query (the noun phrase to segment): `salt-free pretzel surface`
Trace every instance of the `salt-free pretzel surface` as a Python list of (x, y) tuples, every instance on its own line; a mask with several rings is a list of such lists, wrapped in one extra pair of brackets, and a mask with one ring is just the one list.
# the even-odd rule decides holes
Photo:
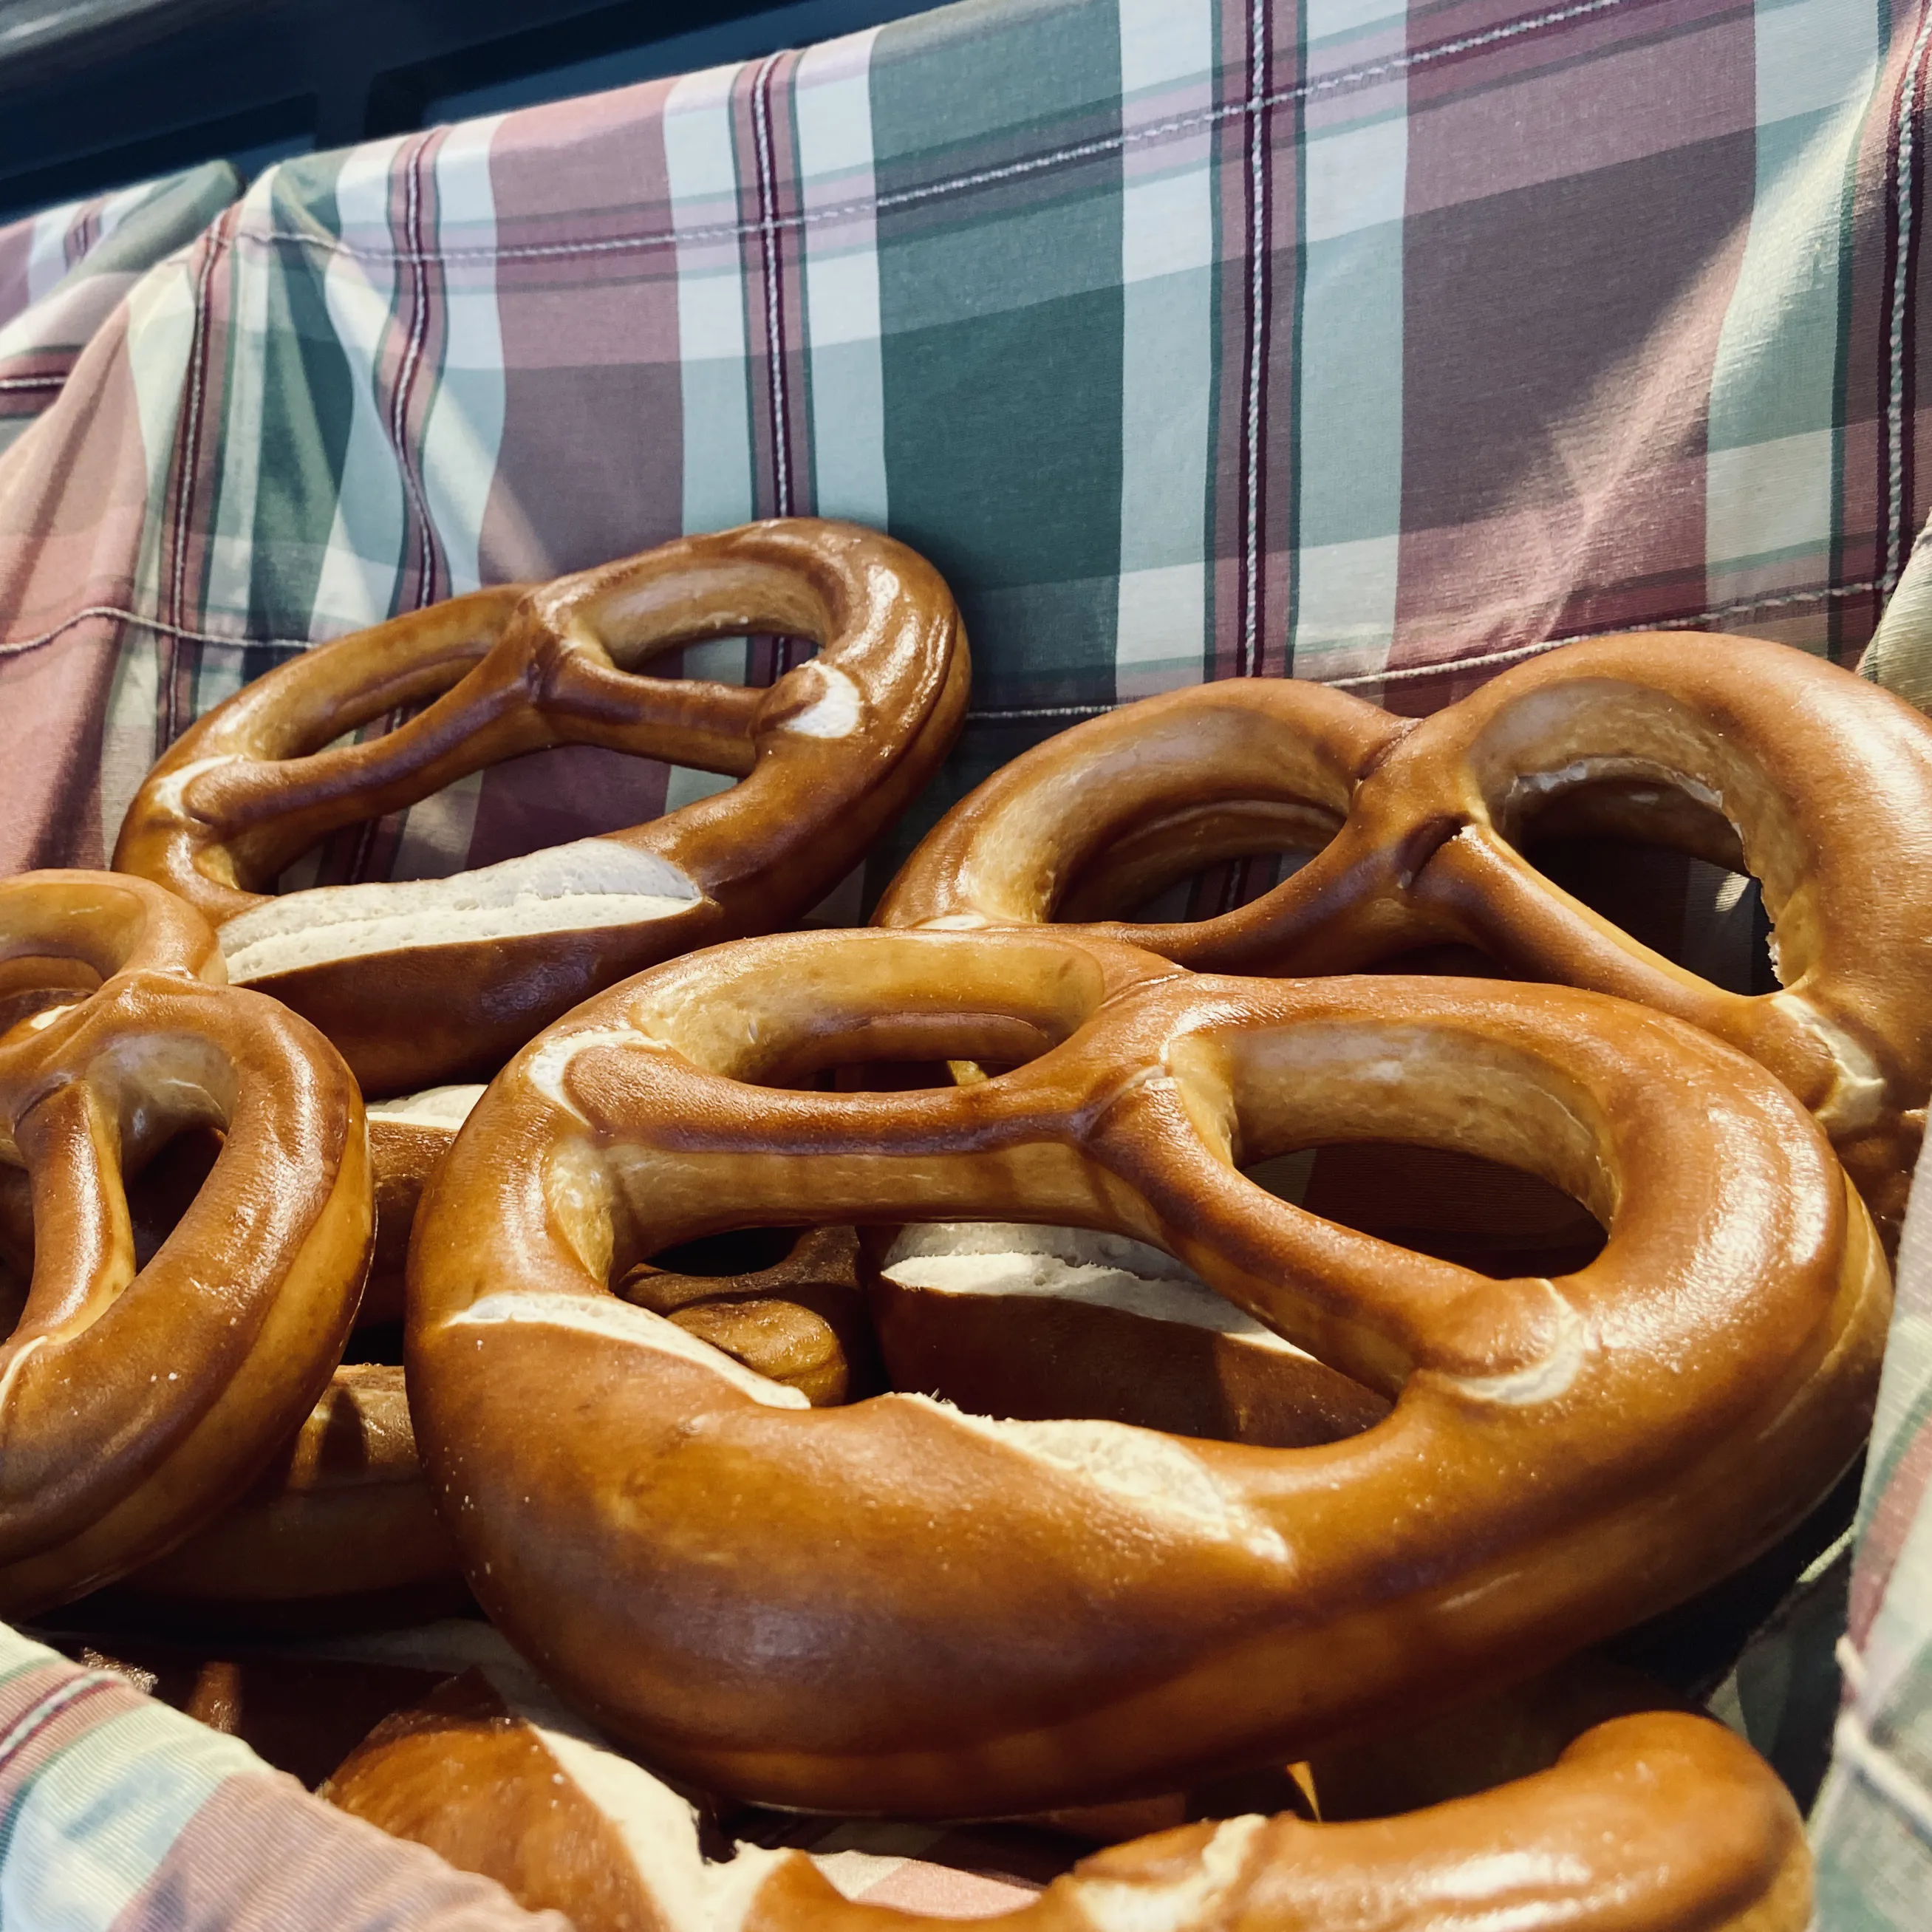
[[(938, 765), (962, 722), (970, 669), (958, 610), (938, 574), (903, 544), (859, 526), (794, 518), (685, 540), (544, 584), (482, 591), (315, 648), (254, 682), (184, 732), (145, 781), (124, 820), (114, 863), (179, 892), (218, 926), (231, 978), (282, 998), (329, 1034), (372, 1096), (491, 1072), (545, 1023), (612, 981), (691, 947), (791, 922), (844, 876)], [(321, 887), (269, 897), (278, 874), (332, 831), (399, 809), (487, 765), (565, 743), (599, 746), (731, 776), (737, 784), (651, 821), (440, 880)], [(820, 652), (763, 690), (640, 674), (656, 653), (703, 638), (768, 630), (815, 640)], [(418, 715), (372, 742), (337, 746), (331, 741), (397, 707), (428, 701)]]
[[(1644, 1009), (1564, 988), (1397, 977), (1268, 982), (1195, 976), (1118, 944), (1042, 930), (798, 934), (744, 941), (652, 970), (584, 1006), (530, 1044), (492, 1084), (425, 1193), (411, 1251), (407, 1375), (420, 1450), (474, 1589), (501, 1628), (570, 1700), (669, 1770), (715, 1788), (808, 1808), (986, 1816), (1168, 1788), (1224, 1768), (1297, 1758), (1318, 1739), (1522, 1673), (1692, 1593), (1770, 1542), (1819, 1497), (1862, 1439), (1886, 1327), (1889, 1278), (1868, 1216), (1814, 1121), (1764, 1070), (1713, 1037)], [(1395, 1405), (1367, 1432), (1317, 1448), (1194, 1442), (1100, 1421), (993, 1424), (902, 1394), (821, 1410), (608, 1292), (638, 1258), (734, 1225), (1021, 1220), (1108, 1229), (1162, 1246), (1243, 1310)], [(1396, 1248), (1278, 1202), (1237, 1170), (1299, 1145), (1391, 1138), (1450, 1145), (1540, 1174), (1585, 1202), (1609, 1230), (1598, 1260), (1562, 1279), (1499, 1281)], [(956, 1057), (1014, 1067), (970, 1086), (888, 1094), (796, 1090), (821, 1067)]]
[[(1800, 1820), (1788, 1792), (1747, 1744), (1706, 1718), (1648, 1712), (1597, 1725), (1572, 1743), (1552, 1767), (1484, 1792), (1398, 1816), (1340, 1825), (1251, 1815), (1180, 1827), (1090, 1856), (1028, 1905), (980, 1922), (1006, 1932), (1216, 1932), (1242, 1924), (1301, 1932), (1444, 1932), (1494, 1925), (1515, 1932), (1802, 1932), (1810, 1916), (1810, 1868)], [(345, 1810), (501, 1882), (526, 1907), (562, 1910), (581, 1932), (914, 1932), (934, 1917), (841, 1895), (826, 1868), (800, 1850), (741, 1846), (729, 1861), (706, 1862), (691, 1808), (646, 1770), (598, 1747), (562, 1713), (524, 1700), (475, 1670), (382, 1723), (337, 1769), (322, 1793)]]
[(218, 986), (226, 976), (218, 944), (206, 922), (174, 895), (142, 880), (84, 870), (47, 870), (0, 882), (0, 1034), (46, 1010), (75, 1004), (123, 971), (170, 974)]
[[(361, 1100), (346, 1067), (315, 1029), (272, 999), (220, 984), (221, 962), (203, 921), (152, 885), (113, 875), (56, 872), (0, 881), (0, 972), (36, 994), (33, 1010), (0, 1037), (0, 1166), (25, 1172), (32, 1211), (32, 1271), (23, 1306), (0, 1352), (0, 1610), (13, 1615), (59, 1602), (158, 1556), (231, 1502), (317, 1401), (339, 1357), (359, 1295), (370, 1242), (370, 1186)], [(181, 1132), (212, 1127), (224, 1137), (212, 1168), (186, 1213), (144, 1266), (137, 1266), (123, 1178)]]
[[(1514, 971), (1636, 1000), (1717, 1034), (1777, 1072), (1820, 1119), (1888, 1239), (1896, 1239), (1932, 1082), (1932, 725), (1904, 702), (1831, 664), (1774, 642), (1633, 634), (1577, 643), (1520, 664), (1418, 724), (1336, 691), (1295, 681), (1231, 680), (1144, 700), (1055, 736), (1003, 768), (952, 810), (914, 853), (879, 905), (878, 923), (946, 928), (1070, 920), (1202, 970), (1274, 974), (1346, 972), (1432, 944), (1471, 944)], [(1530, 831), (1630, 837), (1753, 874), (1762, 882), (1780, 990), (1753, 997), (1721, 989), (1642, 945), (1540, 874), (1520, 849)], [(1232, 912), (1191, 924), (1140, 925), (1118, 917), (1174, 879), (1221, 859), (1293, 848), (1317, 855), (1269, 893)]]

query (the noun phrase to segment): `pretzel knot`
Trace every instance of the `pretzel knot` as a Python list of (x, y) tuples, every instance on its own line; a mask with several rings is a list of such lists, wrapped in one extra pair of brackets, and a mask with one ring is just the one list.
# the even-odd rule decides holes
[[(25, 1168), (35, 1235), (32, 1284), (0, 1357), (0, 1610), (14, 1615), (64, 1600), (158, 1556), (231, 1502), (316, 1402), (339, 1357), (359, 1295), (370, 1237), (370, 1186), (361, 1100), (342, 1060), (310, 1026), (267, 998), (224, 986), (212, 934), (193, 911), (146, 881), (106, 874), (50, 872), (0, 882), (0, 982), (26, 1015), (0, 1036), (0, 1170)], [(137, 1270), (124, 1182), (175, 1135), (211, 1126), (225, 1137), (210, 1175), (172, 1232)]]
[[(1515, 668), (1417, 724), (1335, 690), (1292, 681), (1228, 680), (1142, 701), (1053, 737), (1007, 765), (952, 811), (910, 858), (879, 906), (878, 924), (958, 928), (1066, 919), (1202, 970), (1276, 974), (1346, 972), (1441, 942), (1472, 944), (1511, 971), (1633, 999), (1713, 1032), (1770, 1067), (1816, 1114), (1888, 1238), (1895, 1242), (1932, 1086), (1932, 866), (1914, 827), (1932, 824), (1932, 727), (1908, 705), (1847, 673), (1786, 646), (1736, 636), (1702, 643), (1636, 634), (1575, 644)], [(1761, 880), (1780, 991), (1752, 998), (1721, 989), (1639, 943), (1537, 871), (1520, 849), (1531, 832), (1608, 835), (1674, 848)], [(1170, 882), (1220, 859), (1287, 849), (1317, 855), (1270, 892), (1228, 914), (1181, 926), (1114, 920)]]
[[(1528, 1671), (1691, 1593), (1761, 1548), (1809, 1508), (1858, 1449), (1874, 1391), (1890, 1293), (1870, 1221), (1813, 1120), (1761, 1067), (1712, 1037), (1641, 1008), (1562, 988), (1402, 977), (1271, 982), (1195, 976), (1116, 943), (1018, 928), (976, 934), (868, 932), (751, 940), (656, 969), (589, 1004), (526, 1047), (486, 1094), (424, 1197), (410, 1258), (410, 1392), (426, 1468), (484, 1606), (556, 1685), (657, 1761), (706, 1785), (802, 1806), (981, 1816), (1174, 1784), (1222, 1768), (1301, 1755), (1324, 1736)], [(819, 1410), (606, 1290), (628, 1267), (671, 1244), (736, 1226), (932, 1220), (1077, 1224), (1158, 1244), (1266, 1326), (1396, 1403), (1376, 1426), (1323, 1447), (1266, 1450), (1097, 1422), (990, 1423), (906, 1393)], [(1298, 1146), (1390, 1138), (1455, 1148), (1540, 1174), (1584, 1202), (1609, 1231), (1595, 1261), (1562, 1279), (1493, 1280), (1327, 1222), (1270, 1196), (1238, 1170)], [(975, 1085), (889, 1094), (796, 1090), (824, 1067), (951, 1057), (1012, 1067)]]
[[(478, 592), (314, 649), (248, 686), (185, 732), (146, 780), (124, 822), (115, 866), (170, 886), (218, 926), (231, 979), (274, 993), (322, 1028), (370, 1094), (401, 1091), (494, 1069), (542, 1027), (603, 986), (691, 947), (791, 922), (844, 876), (938, 765), (962, 722), (969, 674), (966, 641), (952, 599), (935, 571), (900, 544), (854, 526), (798, 518), (688, 539), (546, 584)], [(436, 880), (324, 887), (267, 897), (280, 872), (332, 831), (396, 811), (499, 760), (565, 743), (599, 746), (727, 775), (740, 782), (653, 821)], [(638, 674), (655, 654), (706, 638), (767, 630), (815, 640), (822, 648), (766, 690)], [(394, 709), (428, 701), (420, 713), (371, 742), (335, 746), (332, 740)]]

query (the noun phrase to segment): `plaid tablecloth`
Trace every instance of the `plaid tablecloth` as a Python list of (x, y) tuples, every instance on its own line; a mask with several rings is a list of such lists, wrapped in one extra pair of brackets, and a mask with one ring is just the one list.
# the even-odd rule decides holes
[[(152, 756), (192, 716), (292, 650), (483, 581), (543, 575), (760, 513), (812, 508), (884, 524), (932, 556), (959, 592), (976, 649), (974, 722), (943, 781), (872, 870), (875, 885), (924, 819), (1034, 737), (1096, 706), (1208, 675), (1292, 671), (1422, 710), (1552, 639), (1634, 624), (1750, 628), (1856, 660), (1928, 506), (1918, 458), (1925, 23), (1918, 9), (1856, 0), (1457, 0), (1403, 8), (1373, 0), (974, 0), (804, 52), (281, 164), (118, 305), (0, 466), (0, 761), (10, 774), (0, 863), (98, 860)], [(714, 783), (585, 750), (477, 780), (330, 860), (338, 871), (438, 870), (502, 854), (536, 822), (620, 823)], [(754, 677), (759, 653), (712, 650)]]
[[(1932, 556), (1906, 569), (1927, 512), (1925, 104), (1932, 13), (1902, 0), (976, 0), (807, 51), (281, 164), (247, 192), (215, 168), (0, 231), (0, 866), (101, 862), (140, 776), (193, 716), (306, 644), (482, 583), (542, 576), (758, 514), (816, 510), (884, 524), (932, 556), (960, 595), (975, 646), (974, 706), (962, 744), (925, 800), (827, 911), (856, 916), (920, 829), (984, 773), (1051, 730), (1124, 699), (1212, 676), (1283, 674), (1332, 681), (1414, 712), (1561, 639), (1630, 626), (1767, 634), (1856, 664), (1905, 574), (1868, 668), (1918, 698), (1932, 690)], [(1932, 1910), (1932, 1356), (1926, 1288), (1908, 1274), (1866, 1506), (1848, 1655), (1864, 1660), (1819, 1816), (1826, 1927), (1924, 1926)], [(723, 782), (579, 748), (484, 773), (318, 856), (314, 877), (431, 874), (645, 816)], [(1801, 1750), (1850, 1557), (1829, 1550), (1718, 1700), (1767, 1748)], [(769, 640), (704, 646), (710, 674), (768, 678)]]
[(0, 1624), (0, 1923), (25, 1932), (571, 1932), (560, 1914), (524, 1912), (494, 1883), (455, 1871), (439, 1858), (326, 1807), (240, 1742), (142, 1695), (120, 1673), (81, 1669)]
[(227, 163), (218, 161), (164, 180), (44, 211), (40, 215), (0, 228), (0, 452), (4, 452), (60, 394), (81, 352), (142, 275), (160, 261), (191, 242), (240, 191), (241, 178)]

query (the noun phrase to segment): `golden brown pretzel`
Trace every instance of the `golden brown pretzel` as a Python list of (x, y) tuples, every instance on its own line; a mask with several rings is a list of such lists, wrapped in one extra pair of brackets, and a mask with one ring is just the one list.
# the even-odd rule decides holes
[[(1189, 1435), (1283, 1448), (1331, 1441), (1366, 1427), (1387, 1412), (1387, 1401), (1317, 1361), (1217, 1296), (1180, 1262), (1143, 1243), (1081, 1229), (958, 1222), (904, 1227), (879, 1248), (866, 1289), (890, 1384), (935, 1396), (979, 1414), (1028, 1419), (1089, 1415)], [(1577, 1202), (1530, 1174), (1489, 1165), (1443, 1148), (1354, 1142), (1283, 1156), (1250, 1170), (1251, 1178), (1310, 1211), (1387, 1241), (1496, 1275), (1556, 1274), (1580, 1269), (1601, 1248), (1604, 1232)]]
[[(1340, 1826), (1252, 1816), (1183, 1826), (1088, 1857), (1027, 1906), (980, 1922), (1010, 1932), (1216, 1932), (1230, 1926), (1265, 1926), (1283, 1932), (1454, 1932), (1462, 1927), (1506, 1926), (1510, 1932), (1802, 1932), (1810, 1912), (1810, 1865), (1796, 1808), (1773, 1773), (1744, 1743), (1707, 1719), (1652, 1712), (1598, 1725), (1569, 1746), (1551, 1770), (1402, 1816)], [(728, 1863), (706, 1863), (690, 1808), (643, 1768), (598, 1748), (566, 1718), (472, 1670), (380, 1725), (334, 1773), (322, 1793), (346, 1810), (500, 1882), (530, 1909), (560, 1909), (584, 1932), (911, 1932), (933, 1918), (842, 1898), (825, 1869), (802, 1851), (741, 1846)]]
[(1324, 1365), (1216, 1294), (1185, 1268), (1146, 1244), (1084, 1230), (966, 1223), (903, 1228), (868, 1280), (868, 1298), (886, 1375), (893, 1388), (932, 1395), (976, 1414), (1028, 1420), (1087, 1416), (1192, 1436), (1287, 1448), (1337, 1440), (1370, 1426), (1388, 1412), (1388, 1400)]
[(48, 1010), (76, 1003), (123, 970), (171, 974), (219, 985), (226, 975), (214, 936), (206, 922), (176, 896), (143, 880), (94, 872), (46, 870), (0, 883), (0, 1034)]
[(128, 1578), (128, 1589), (156, 1604), (161, 1622), (176, 1625), (219, 1608), (216, 1622), (259, 1622), (322, 1630), (443, 1612), (465, 1601), (452, 1545), (436, 1512), (416, 1452), (402, 1369), (392, 1364), (341, 1364), (293, 1438), (267, 1459), (250, 1489), (236, 1503), (168, 1554)]
[[(1798, 1518), (1856, 1451), (1865, 1427), (1889, 1298), (1870, 1221), (1815, 1125), (1775, 1080), (1720, 1041), (1641, 1008), (1564, 988), (1396, 978), (1271, 982), (1198, 977), (1112, 943), (1018, 928), (978, 934), (866, 932), (750, 940), (656, 969), (582, 1007), (525, 1048), (485, 1094), (424, 1198), (411, 1255), (407, 1369), (419, 1447), (474, 1590), (515, 1642), (570, 1699), (678, 1774), (764, 1800), (816, 1808), (982, 1816), (1165, 1788), (1226, 1766), (1294, 1758), (1321, 1737), (1536, 1668), (1724, 1574)], [(1156, 1244), (1265, 1324), (1396, 1404), (1375, 1429), (1325, 1448), (1282, 1450), (1190, 1442), (1099, 1422), (991, 1424), (903, 1394), (820, 1411), (607, 1292), (636, 1257), (730, 1226), (943, 1218), (1082, 1223)], [(1494, 1281), (1319, 1221), (1268, 1196), (1235, 1169), (1303, 1144), (1390, 1137), (1452, 1145), (1540, 1174), (1584, 1200), (1610, 1230), (1600, 1258), (1562, 1280)], [(824, 1065), (956, 1057), (1030, 1064), (971, 1087), (897, 1093), (787, 1092)]]
[(374, 1197), (375, 1232), (370, 1274), (362, 1312), (364, 1324), (400, 1322), (405, 1310), (406, 1250), (422, 1192), (484, 1088), (479, 1085), (442, 1086), (370, 1106), (368, 1111)]
[(268, 1460), (242, 1500), (165, 1556), (132, 1576), (128, 1585), (169, 1622), (188, 1621), (194, 1614), (319, 1628), (404, 1621), (456, 1607), (466, 1600), (453, 1548), (436, 1514), (416, 1454), (402, 1371), (392, 1353), (386, 1361), (362, 1360), (373, 1337), (394, 1346), (382, 1326), (400, 1323), (404, 1306), (404, 1260), (419, 1193), (482, 1088), (438, 1088), (367, 1110), (375, 1217), (371, 1263), (354, 1332), (327, 1390), (292, 1439)]
[[(202, 922), (141, 881), (71, 872), (27, 875), (0, 883), (0, 960), (76, 962), (99, 982), (67, 1004), (44, 1004), (0, 1038), (0, 1165), (26, 1172), (34, 1232), (32, 1286), (0, 1358), (0, 1609), (14, 1614), (61, 1601), (157, 1556), (233, 1500), (314, 1405), (331, 1376), (354, 1313), (369, 1250), (370, 1192), (361, 1100), (341, 1060), (312, 1028), (271, 999), (194, 977), (221, 972)], [(181, 1132), (209, 1127), (224, 1137), (211, 1172), (180, 1223), (144, 1266), (138, 1266), (122, 1179)]]
[[(272, 1455), (242, 1498), (160, 1559), (132, 1574), (119, 1596), (137, 1599), (143, 1621), (196, 1627), (214, 1620), (323, 1628), (440, 1612), (466, 1600), (450, 1543), (435, 1513), (415, 1450), (400, 1366), (361, 1359), (372, 1342), (394, 1348), (381, 1324), (400, 1324), (404, 1255), (421, 1185), (481, 1088), (446, 1090), (370, 1109), (368, 1120), (376, 1224), (372, 1264), (344, 1362), (293, 1438)], [(220, 1151), (221, 1136), (208, 1129), (177, 1136), (127, 1184), (134, 1262), (145, 1268), (199, 1192)], [(25, 1170), (0, 1166), (0, 1255), (9, 1324), (24, 1304), (34, 1251), (30, 1192)], [(218, 969), (212, 935), (188, 908), (179, 908), (194, 923)]]
[[(1768, 1066), (1818, 1116), (1888, 1238), (1896, 1238), (1932, 1076), (1932, 725), (1905, 703), (1832, 664), (1781, 644), (1732, 636), (1688, 649), (1681, 638), (1638, 634), (1576, 643), (1520, 664), (1418, 724), (1324, 688), (1283, 681), (1229, 680), (1148, 700), (1073, 728), (1008, 764), (952, 810), (920, 846), (880, 902), (879, 924), (946, 928), (1105, 916), (1204, 863), (1248, 853), (1319, 848), (1316, 856), (1268, 895), (1225, 916), (1184, 925), (1102, 924), (1096, 930), (1202, 970), (1276, 974), (1349, 971), (1414, 947), (1463, 941), (1518, 972), (1634, 999), (1710, 1030)], [(1518, 848), (1528, 827), (1632, 836), (1754, 874), (1762, 881), (1782, 989), (1754, 998), (1723, 991), (1642, 946), (1538, 873)]]
[(667, 1319), (760, 1374), (795, 1388), (815, 1406), (835, 1406), (883, 1386), (860, 1274), (859, 1237), (850, 1226), (804, 1229), (784, 1241), (784, 1251), (769, 1265), (718, 1276), (680, 1272), (647, 1262), (636, 1264), (616, 1286), (622, 1299)]
[[(144, 782), (124, 820), (114, 862), (180, 892), (219, 928), (231, 977), (280, 997), (329, 1034), (371, 1095), (491, 1072), (542, 1026), (596, 989), (662, 958), (733, 935), (788, 924), (838, 882), (938, 766), (962, 723), (969, 674), (965, 640), (951, 596), (929, 565), (892, 539), (853, 525), (796, 518), (687, 539), (541, 586), (482, 592), (316, 648), (251, 684), (184, 733)], [(488, 764), (563, 742), (598, 745), (732, 775), (740, 783), (654, 821), (438, 880), (334, 886), (268, 898), (282, 869), (332, 830), (400, 808)], [(764, 690), (635, 675), (654, 653), (690, 640), (766, 629), (817, 640), (821, 651)], [(324, 749), (346, 729), (428, 698), (422, 713), (374, 742)]]

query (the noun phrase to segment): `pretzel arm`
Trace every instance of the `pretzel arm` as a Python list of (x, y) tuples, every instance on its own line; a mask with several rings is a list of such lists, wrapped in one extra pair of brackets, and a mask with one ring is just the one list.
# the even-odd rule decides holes
[(545, 698), (545, 712), (561, 741), (596, 744), (636, 755), (740, 777), (749, 773), (756, 758), (753, 734), (766, 691), (704, 680), (666, 680), (641, 676), (622, 669), (587, 650), (571, 651), (557, 670)]
[[(369, 1238), (369, 1183), (360, 1103), (346, 1070), (316, 1034), (270, 1000), (189, 976), (211, 937), (202, 928), (170, 970), (122, 970), (83, 999), (15, 1027), (0, 1048), (0, 1134), (28, 1171), (32, 1192), (34, 1272), (25, 1306), (0, 1360), (0, 1602), (14, 1614), (70, 1598), (158, 1554), (229, 1502), (312, 1406), (338, 1358), (359, 1293)], [(178, 1224), (139, 1270), (122, 1177), (184, 1128), (223, 1129), (222, 1150)], [(58, 874), (44, 886), (32, 874), (0, 886), (0, 927), (26, 928), (73, 892), (74, 875)]]
[[(1560, 988), (1400, 979), (1270, 983), (1193, 977), (1100, 940), (1021, 930), (797, 934), (710, 951), (619, 987), (532, 1043), (485, 1094), (424, 1199), (410, 1257), (410, 1377), (420, 1442), (474, 1588), (512, 1639), (605, 1724), (694, 1780), (786, 1804), (958, 1814), (1094, 1798), (1306, 1748), (1321, 1736), (1530, 1669), (1700, 1587), (1776, 1534), (1856, 1449), (1876, 1370), (1888, 1290), (1878, 1245), (1816, 1127), (1768, 1076), (1728, 1048), (1642, 1010)], [(1265, 1450), (1093, 1422), (990, 1423), (898, 1394), (821, 1410), (608, 1291), (616, 1276), (667, 1244), (732, 1225), (940, 1218), (1067, 1222), (1158, 1243), (1233, 1303), (1396, 1402), (1364, 1432), (1314, 1448)], [(1510, 1156), (1579, 1192), (1610, 1225), (1602, 1254), (1564, 1278), (1496, 1281), (1342, 1230), (1265, 1195), (1237, 1161), (1399, 1126), (1413, 1139)], [(758, 1083), (879, 1034), (926, 1054), (947, 1019), (982, 1025), (990, 1011), (1055, 1041), (1014, 1071), (968, 1087), (887, 1094), (801, 1093)]]
[[(368, 1091), (391, 1095), (493, 1072), (531, 1034), (592, 993), (664, 958), (745, 932), (787, 926), (838, 884), (939, 764), (963, 720), (968, 672), (965, 638), (951, 596), (931, 566), (887, 537), (856, 526), (801, 518), (694, 537), (541, 585), (480, 593), (324, 644), (278, 668), (194, 723), (161, 760), (128, 808), (116, 863), (174, 890), (218, 926), (232, 977), (270, 992), (313, 1021), (343, 1052)], [(646, 781), (642, 822), (430, 879), (362, 880), (268, 896), (288, 863), (333, 831), (396, 811), (496, 762), (568, 743), (719, 772), (740, 782), (653, 815)], [(764, 691), (643, 674), (654, 656), (695, 639), (770, 628), (816, 640), (819, 652)], [(434, 700), (398, 728), (361, 746), (332, 743), (395, 702)]]

